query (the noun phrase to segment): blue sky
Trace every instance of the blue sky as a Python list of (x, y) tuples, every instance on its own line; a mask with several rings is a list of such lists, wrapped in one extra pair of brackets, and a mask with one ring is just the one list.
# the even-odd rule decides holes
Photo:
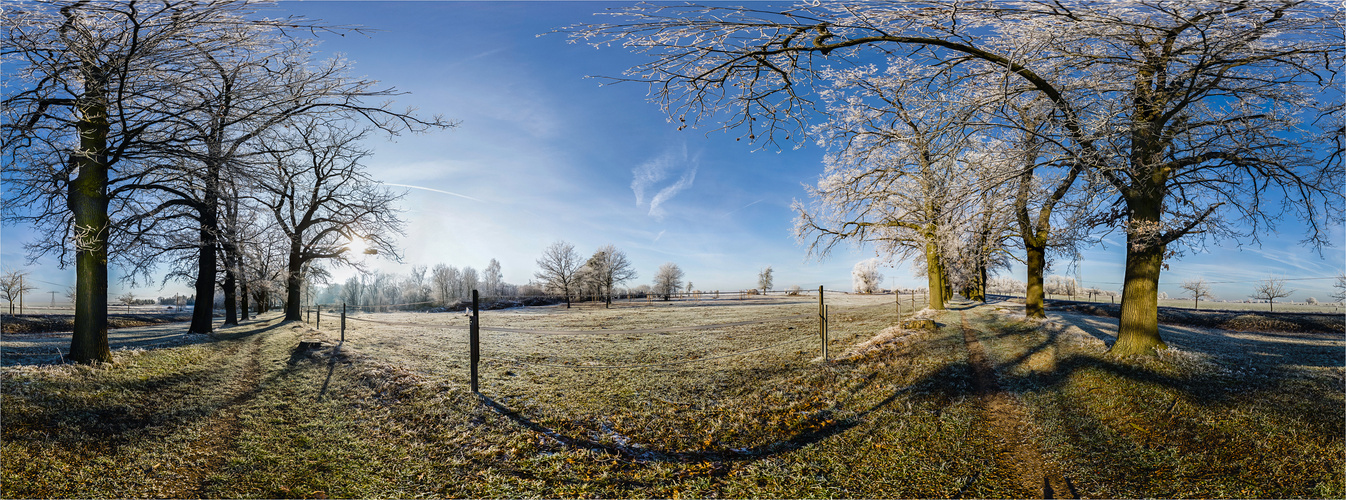
[[(811, 144), (801, 150), (762, 151), (725, 133), (688, 128), (680, 132), (646, 96), (647, 88), (636, 84), (603, 85), (586, 75), (616, 75), (640, 59), (620, 48), (595, 49), (546, 32), (573, 23), (595, 21), (593, 14), (622, 2), (283, 2), (274, 15), (294, 13), (336, 24), (356, 24), (380, 30), (369, 35), (323, 36), (322, 52), (343, 54), (355, 62), (356, 72), (410, 93), (395, 103), (462, 122), (457, 129), (367, 142), (376, 153), (366, 161), (373, 176), (389, 184), (411, 186), (403, 204), (408, 227), (403, 265), (371, 259), (372, 266), (391, 272), (406, 272), (412, 263), (483, 267), (493, 258), (500, 260), (506, 282), (527, 283), (543, 248), (559, 238), (571, 242), (584, 256), (608, 242), (627, 252), (640, 275), (633, 284), (648, 283), (661, 263), (676, 262), (699, 290), (736, 290), (754, 286), (758, 269), (773, 265), (777, 289), (792, 285), (850, 289), (850, 270), (857, 261), (875, 256), (872, 248), (839, 247), (826, 261), (806, 260), (806, 246), (793, 238), (791, 201), (807, 197), (802, 184), (815, 182), (822, 169), (820, 149)], [(1199, 276), (1216, 283), (1216, 298), (1239, 300), (1250, 294), (1252, 282), (1272, 275), (1289, 278), (1330, 277), (1341, 271), (1345, 259), (1341, 245), (1318, 254), (1295, 243), (1302, 239), (1297, 221), (1288, 221), (1277, 235), (1263, 235), (1263, 246), (1239, 246), (1229, 241), (1171, 263), (1161, 280), (1161, 290), (1178, 297), (1182, 280)], [(0, 234), (0, 261), (6, 269), (24, 267), (38, 280), (38, 299), (73, 282), (73, 269), (60, 270), (50, 259), (26, 266), (21, 244), (32, 236), (25, 227), (5, 226)], [(1085, 252), (1077, 274), (1086, 285), (1120, 290), (1123, 254), (1115, 235), (1110, 245)], [(885, 271), (885, 286), (924, 287), (924, 279), (913, 277), (908, 263), (893, 263)], [(1295, 300), (1330, 296), (1330, 280), (1291, 281)], [(157, 282), (134, 290), (141, 297), (190, 293), (186, 283), (170, 283), (161, 290)], [(1065, 275), (1068, 263), (1058, 262), (1055, 272)], [(1022, 280), (1022, 265), (1010, 272)], [(342, 280), (351, 272), (336, 269)], [(125, 286), (113, 284), (115, 295)]]

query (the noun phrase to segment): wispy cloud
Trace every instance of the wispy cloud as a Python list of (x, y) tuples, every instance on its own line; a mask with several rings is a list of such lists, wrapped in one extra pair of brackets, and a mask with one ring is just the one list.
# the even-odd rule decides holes
[(653, 242), (658, 242), (663, 235), (665, 234), (666, 230), (662, 230), (653, 238)]
[[(690, 156), (685, 145), (678, 151), (671, 150), (638, 166), (632, 171), (633, 177), (631, 188), (636, 198), (637, 207), (646, 206), (648, 193), (657, 189), (648, 200), (648, 215), (661, 221), (666, 213), (662, 206), (680, 192), (692, 186), (699, 164), (699, 157)], [(664, 183), (675, 173), (681, 171), (676, 181), (671, 184)]]
[(417, 189), (434, 192), (445, 194), (462, 198), (478, 202), (484, 202), (484, 201), (473, 197), (457, 193), (421, 186), (403, 184), (389, 183), (383, 183), (384, 185)]

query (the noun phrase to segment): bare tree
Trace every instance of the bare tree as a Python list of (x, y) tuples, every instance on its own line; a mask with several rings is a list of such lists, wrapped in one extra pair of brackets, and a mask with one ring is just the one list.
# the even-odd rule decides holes
[(672, 295), (678, 291), (681, 287), (684, 274), (680, 267), (670, 261), (660, 266), (656, 274), (652, 286), (654, 294), (662, 295), (666, 301), (670, 300)]
[(438, 264), (432, 269), (431, 282), (436, 298), (444, 305), (448, 305), (450, 301), (458, 297), (458, 288), (461, 277), (458, 267), (442, 264)]
[(459, 297), (470, 298), (472, 290), (478, 290), (480, 285), (479, 272), (474, 268), (470, 266), (464, 266), (462, 269), (461, 279), (459, 283), (460, 286)]
[(1294, 290), (1287, 290), (1283, 279), (1269, 278), (1260, 282), (1254, 287), (1254, 293), (1249, 297), (1258, 300), (1264, 300), (1268, 302), (1270, 310), (1274, 312), (1274, 300), (1278, 298), (1288, 297), (1296, 291)]
[(1121, 321), (1113, 355), (1152, 354), (1164, 345), (1157, 330), (1157, 283), (1169, 245), (1213, 234), (1253, 238), (1290, 208), (1306, 223), (1309, 243), (1324, 244), (1328, 228), (1342, 219), (1342, 146), (1338, 133), (1342, 110), (1327, 91), (1338, 84), (1336, 63), (1346, 58), (1336, 34), (1343, 12), (1314, 2), (1204, 2), (1154, 4), (1027, 2), (1011, 5), (951, 1), (913, 4), (824, 4), (773, 12), (747, 8), (643, 4), (616, 12), (617, 22), (567, 28), (573, 37), (598, 45), (614, 43), (651, 57), (629, 71), (630, 80), (650, 83), (652, 95), (674, 119), (695, 124), (703, 119), (723, 119), (722, 128), (744, 128), (743, 137), (773, 144), (782, 137), (800, 141), (815, 108), (809, 92), (822, 73), (837, 64), (854, 65), (869, 53), (897, 55), (942, 69), (941, 73), (1000, 74), (1050, 103), (1053, 129), (1068, 162), (1101, 177), (1117, 192), (1113, 208), (1090, 221), (1099, 226), (1124, 227), (1128, 240)]
[(604, 294), (605, 300), (605, 307), (611, 307), (613, 290), (619, 285), (634, 279), (638, 276), (628, 259), (623, 251), (619, 250), (612, 243), (599, 248), (585, 266), (591, 269), (592, 278), (600, 289), (600, 293)]
[(1188, 292), (1188, 296), (1194, 300), (1194, 304), (1193, 308), (1197, 309), (1199, 304), (1199, 300), (1203, 298), (1210, 299), (1214, 297), (1211, 295), (1209, 285), (1201, 277), (1193, 280), (1186, 280), (1179, 286)]
[(1332, 298), (1339, 304), (1346, 302), (1346, 274), (1338, 275), (1333, 285), (1336, 291), (1332, 294)]
[(853, 268), (852, 273), (853, 288), (857, 293), (868, 294), (877, 293), (881, 291), (881, 287), (883, 276), (879, 271), (880, 262), (876, 257), (858, 262)]
[(764, 295), (773, 285), (773, 270), (771, 266), (765, 266), (759, 273), (757, 286), (762, 290)]
[(500, 294), (503, 281), (500, 263), (496, 259), (492, 258), (487, 266), (483, 271), (482, 280), (486, 295), (494, 297)]
[(288, 134), (267, 136), (265, 143), (271, 152), (268, 164), (269, 175), (254, 179), (252, 199), (270, 212), (277, 228), (288, 239), (288, 260), (286, 276), (286, 320), (300, 320), (300, 288), (304, 280), (304, 266), (319, 259), (360, 268), (360, 255), (352, 255), (351, 243), (356, 242), (367, 247), (366, 253), (376, 253), (395, 260), (399, 259), (393, 238), (402, 233), (403, 224), (393, 204), (403, 196), (382, 187), (365, 172), (361, 161), (371, 153), (357, 145), (366, 131), (309, 119), (296, 120)]
[(26, 293), (36, 289), (24, 280), (28, 273), (15, 270), (6, 272), (0, 276), (0, 296), (3, 296), (8, 303), (9, 313), (14, 314), (14, 303), (16, 300), (21, 301), (21, 297)]
[(560, 293), (565, 299), (568, 309), (571, 305), (571, 295), (576, 284), (576, 273), (581, 264), (572, 244), (562, 241), (556, 241), (545, 249), (541, 258), (536, 261), (540, 269), (535, 276), (550, 293)]

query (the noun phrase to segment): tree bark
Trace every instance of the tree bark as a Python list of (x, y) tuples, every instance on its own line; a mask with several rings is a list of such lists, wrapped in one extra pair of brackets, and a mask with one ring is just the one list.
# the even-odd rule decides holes
[(300, 248), (296, 244), (291, 246), (287, 269), (286, 292), (287, 296), (285, 312), (285, 320), (292, 320), (297, 321), (302, 320), (300, 296), (303, 278), (302, 271), (303, 262)]
[[(1168, 348), (1158, 334), (1157, 319), (1157, 287), (1162, 266), (1165, 245), (1158, 242), (1156, 236), (1132, 229), (1128, 234), (1127, 251), (1118, 339), (1108, 353), (1119, 356), (1142, 355), (1156, 355), (1156, 350)], [(1160, 203), (1157, 199), (1133, 200), (1129, 204), (1131, 211), (1131, 222), (1145, 224), (1150, 223), (1157, 224), (1160, 219)]]
[(946, 283), (944, 279), (944, 271), (942, 262), (937, 245), (934, 241), (927, 241), (926, 248), (927, 271), (929, 292), (929, 302), (928, 307), (935, 310), (945, 310), (944, 298)]
[(205, 206), (200, 207), (202, 222), (199, 232), (199, 245), (198, 270), (195, 286), (196, 296), (192, 320), (189, 329), (189, 333), (210, 333), (213, 329), (213, 313), (214, 293), (216, 286), (215, 278), (217, 271), (217, 241), (214, 229), (214, 201), (208, 201)]
[(245, 280), (241, 280), (239, 284), (240, 289), (239, 294), (239, 298), (240, 302), (239, 306), (240, 316), (240, 320), (245, 320), (249, 319), (249, 291)]
[[(76, 234), (76, 288), (74, 325), (68, 358), (80, 363), (107, 362), (112, 361), (107, 336), (108, 239), (110, 218), (108, 214), (109, 200), (107, 195), (109, 179), (105, 153), (109, 128), (106, 103), (99, 98), (86, 98), (79, 105), (80, 120), (76, 125), (80, 138), (80, 150), (71, 153), (71, 161), (77, 169), (77, 177), (69, 183), (67, 204), (73, 215)], [(95, 89), (91, 94), (100, 95)]]
[(1023, 238), (1026, 250), (1027, 272), (1025, 307), (1025, 313), (1027, 318), (1045, 318), (1044, 297), (1045, 246), (1044, 242), (1027, 238)]
[(225, 314), (224, 325), (238, 325), (238, 320), (237, 297), (236, 293), (237, 285), (237, 280), (233, 269), (227, 261), (226, 263), (224, 280), (222, 286), (224, 300)]

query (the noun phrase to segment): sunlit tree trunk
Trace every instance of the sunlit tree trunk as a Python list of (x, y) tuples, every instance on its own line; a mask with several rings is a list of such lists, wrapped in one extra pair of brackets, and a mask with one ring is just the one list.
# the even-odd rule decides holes
[(1025, 313), (1028, 318), (1045, 318), (1044, 297), (1044, 274), (1046, 258), (1045, 242), (1039, 240), (1035, 238), (1025, 238), (1027, 273), (1025, 307)]
[(928, 308), (936, 310), (945, 310), (944, 296), (947, 285), (944, 269), (938, 246), (935, 241), (928, 240), (926, 244), (926, 254), (929, 301)]
[(1127, 249), (1121, 311), (1117, 341), (1109, 352), (1118, 356), (1141, 355), (1153, 355), (1157, 349), (1163, 349), (1167, 347), (1160, 337), (1157, 324), (1157, 287), (1163, 262), (1164, 246), (1152, 229), (1158, 227), (1161, 213), (1162, 199), (1154, 190), (1144, 196), (1133, 197), (1129, 202), (1131, 228), (1128, 232)]

